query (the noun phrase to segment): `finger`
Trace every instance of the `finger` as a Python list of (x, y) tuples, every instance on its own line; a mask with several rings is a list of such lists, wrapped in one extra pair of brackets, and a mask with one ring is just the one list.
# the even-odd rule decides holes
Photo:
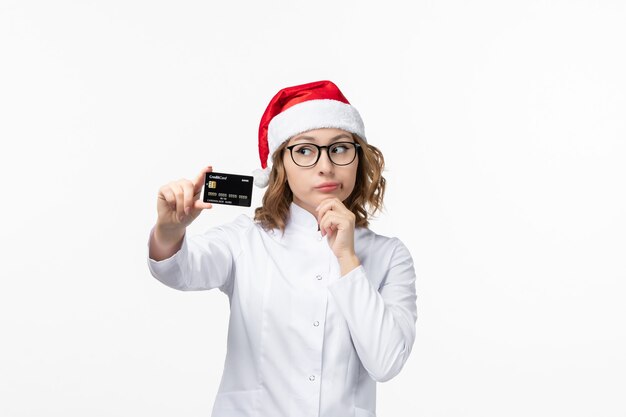
[(321, 223), (322, 218), (325, 216), (328, 211), (332, 210), (332, 206), (329, 206), (328, 201), (329, 200), (324, 200), (316, 209), (317, 213), (317, 217), (318, 223), (322, 224)]
[(320, 207), (320, 209), (318, 213), (318, 224), (320, 225), (320, 229), (324, 229), (325, 231), (323, 235), (327, 234), (328, 225), (327, 227), (329, 216), (329, 214), (332, 213), (332, 207), (329, 207), (325, 205)]
[(338, 198), (334, 197), (322, 201), (318, 206), (316, 210), (318, 214), (318, 220), (322, 218), (328, 211), (332, 211), (341, 212), (345, 213), (349, 211), (341, 201)]
[(172, 211), (176, 211), (176, 198), (170, 184), (167, 185), (162, 187), (160, 191), (161, 194)]
[(323, 235), (332, 233), (333, 229), (337, 229), (337, 224), (341, 221), (336, 214), (331, 212), (327, 212), (325, 216), (321, 219), (320, 224), (320, 229), (324, 231)]
[(321, 220), (320, 225), (320, 229), (324, 229), (326, 233), (330, 235), (335, 232), (340, 231), (346, 231), (350, 230), (354, 228), (354, 221), (353, 216), (354, 216), (351, 212), (345, 213), (341, 213), (334, 211), (328, 211), (325, 215)]
[(327, 210), (323, 215), (320, 220), (320, 224), (328, 225), (332, 222), (336, 225), (340, 223), (345, 223), (349, 222), (349, 214), (332, 210)]
[(179, 182), (176, 182), (171, 185), (176, 199), (176, 214), (180, 222), (184, 215), (184, 191), (182, 187)]
[(206, 179), (206, 173), (211, 172), (212, 172), (212, 166), (208, 166), (202, 169), (202, 170), (195, 179), (193, 183), (193, 188), (194, 194), (197, 193), (202, 190), (202, 188)]
[(343, 204), (341, 200), (338, 199), (340, 198), (334, 197), (330, 197), (323, 200), (319, 203), (318, 207), (325, 205), (334, 205), (332, 206), (338, 205), (343, 206)]
[(323, 209), (327, 209), (332, 208), (332, 205), (335, 200), (339, 200), (337, 199), (333, 197), (334, 198), (330, 198), (326, 199), (319, 203), (319, 204), (316, 209), (318, 212), (322, 210)]
[(333, 233), (334, 229), (334, 225), (332, 221), (331, 221), (325, 229), (326, 230), (326, 234), (330, 236)]
[(211, 209), (212, 208), (212, 204), (210, 203), (206, 203), (200, 200), (195, 200), (194, 203), (194, 209), (201, 210), (207, 209)]
[(183, 210), (186, 216), (190, 212), (193, 205), (194, 193), (194, 184), (190, 181), (182, 181), (178, 184), (180, 184), (183, 190), (184, 195), (183, 196), (183, 203), (184, 205)]
[(338, 230), (337, 223), (331, 221), (325, 226), (324, 231), (325, 229), (325, 234), (329, 237), (331, 236)]

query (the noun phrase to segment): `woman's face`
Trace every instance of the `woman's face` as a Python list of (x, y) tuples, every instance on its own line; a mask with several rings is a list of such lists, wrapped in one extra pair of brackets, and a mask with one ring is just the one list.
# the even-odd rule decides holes
[[(358, 149), (355, 159), (348, 165), (340, 166), (330, 162), (326, 148), (321, 150), (317, 163), (310, 167), (302, 167), (295, 164), (288, 149), (284, 150), (283, 158), (288, 184), (293, 194), (293, 202), (316, 216), (315, 208), (324, 200), (336, 196), (340, 201), (344, 201), (352, 192), (355, 185), (358, 162)], [(330, 145), (337, 142), (355, 142), (351, 133), (340, 129), (330, 128), (322, 128), (308, 131), (294, 136), (288, 141), (287, 146), (311, 143), (321, 146)], [(302, 149), (300, 153), (306, 155), (311, 149)], [(340, 147), (335, 153), (342, 152)], [(293, 149), (294, 157), (297, 149)]]

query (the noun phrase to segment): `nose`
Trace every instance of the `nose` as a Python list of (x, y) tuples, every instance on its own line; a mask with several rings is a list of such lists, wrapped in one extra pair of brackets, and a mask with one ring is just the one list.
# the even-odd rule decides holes
[(331, 172), (334, 168), (334, 164), (331, 162), (328, 154), (327, 149), (322, 149), (321, 152), (319, 159), (317, 163), (317, 169), (318, 169), (320, 173), (327, 173)]

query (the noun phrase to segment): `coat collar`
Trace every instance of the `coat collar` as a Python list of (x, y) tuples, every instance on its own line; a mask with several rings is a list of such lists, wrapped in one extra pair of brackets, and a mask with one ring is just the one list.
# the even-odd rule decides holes
[[(316, 217), (300, 206), (292, 202), (290, 205), (290, 216), (287, 222), (285, 234), (291, 236), (308, 236), (314, 238), (319, 241), (327, 239), (327, 236), (322, 236)], [(355, 245), (367, 235), (372, 233), (368, 227), (355, 227)], [(276, 229), (271, 233), (274, 233), (278, 230)]]
[(306, 210), (293, 202), (290, 205), (290, 214), (288, 222), (288, 226), (295, 226), (299, 228), (305, 229), (312, 232), (319, 232), (319, 227), (318, 222), (316, 217)]

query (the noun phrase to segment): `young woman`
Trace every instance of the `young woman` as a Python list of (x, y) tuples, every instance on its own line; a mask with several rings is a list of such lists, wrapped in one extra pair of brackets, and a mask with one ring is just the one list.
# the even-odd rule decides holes
[(217, 288), (229, 296), (230, 310), (226, 361), (212, 417), (376, 416), (376, 382), (385, 382), (399, 373), (410, 354), (415, 339), (416, 307), (415, 274), (411, 255), (400, 239), (381, 236), (368, 229), (368, 217), (382, 206), (385, 184), (382, 174), (384, 160), (380, 150), (367, 143), (360, 115), (331, 81), (320, 81), (281, 89), (270, 102), (259, 127), (259, 148), (262, 170), (255, 172), (255, 184), (269, 187), (253, 219), (245, 215), (195, 236), (187, 236), (184, 229), (203, 211), (212, 207), (200, 199), (208, 166), (193, 181), (182, 179), (160, 187), (157, 202), (158, 219), (149, 236), (148, 266), (153, 276), (169, 287), (185, 291)]

